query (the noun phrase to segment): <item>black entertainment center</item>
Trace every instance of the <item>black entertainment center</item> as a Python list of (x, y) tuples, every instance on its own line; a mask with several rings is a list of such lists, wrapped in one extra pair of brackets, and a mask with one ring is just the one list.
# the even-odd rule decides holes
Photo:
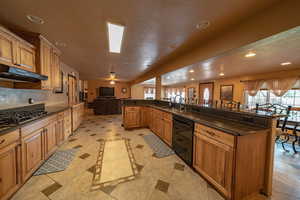
[(94, 101), (93, 104), (94, 114), (97, 115), (102, 115), (117, 114), (121, 114), (121, 100), (116, 98), (115, 95), (115, 88), (113, 87), (99, 87), (97, 90), (97, 97)]

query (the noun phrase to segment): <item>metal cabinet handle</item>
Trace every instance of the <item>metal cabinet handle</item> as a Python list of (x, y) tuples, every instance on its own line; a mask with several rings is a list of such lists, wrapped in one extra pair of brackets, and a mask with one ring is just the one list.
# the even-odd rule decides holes
[(216, 133), (206, 130), (206, 134), (207, 133), (212, 136), (214, 137), (218, 135), (214, 134)]
[(0, 142), (0, 144), (3, 144), (5, 141), (5, 139), (2, 139)]

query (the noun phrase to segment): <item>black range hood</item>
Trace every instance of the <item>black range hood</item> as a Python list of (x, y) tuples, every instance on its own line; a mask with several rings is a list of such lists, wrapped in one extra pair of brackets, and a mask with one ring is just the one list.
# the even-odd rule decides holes
[(38, 82), (42, 80), (46, 80), (49, 78), (46, 76), (42, 75), (28, 71), (18, 68), (0, 64), (0, 78), (8, 79), (13, 81), (17, 81), (34, 82)]

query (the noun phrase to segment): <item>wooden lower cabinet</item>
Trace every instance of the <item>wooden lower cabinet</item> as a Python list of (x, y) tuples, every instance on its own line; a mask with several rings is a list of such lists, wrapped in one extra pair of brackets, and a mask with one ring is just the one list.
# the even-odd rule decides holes
[(21, 183), (20, 168), (21, 167), (20, 162), (20, 146), (19, 142), (14, 142), (14, 143), (0, 149), (0, 198), (1, 200), (5, 200), (7, 199), (17, 190)]
[(72, 131), (78, 130), (77, 129), (80, 125), (83, 120), (84, 112), (84, 103), (80, 103), (80, 104), (73, 105), (72, 108)]
[(165, 142), (171, 146), (172, 146), (172, 128), (173, 124), (171, 120), (168, 120), (164, 119), (163, 123), (164, 123), (163, 127), (163, 131), (164, 135), (163, 133), (164, 138), (163, 138)]
[(71, 114), (71, 110), (69, 109), (65, 111), (64, 114), (64, 137), (65, 139), (69, 137), (72, 133), (72, 125)]
[(231, 194), (232, 173), (233, 165), (233, 148), (207, 137), (199, 134), (196, 131), (194, 134), (194, 158), (193, 167), (201, 174), (211, 182), (212, 182), (214, 186), (226, 196), (230, 198)]
[(170, 146), (172, 145), (172, 114), (153, 108), (145, 106), (127, 106), (124, 108), (123, 119), (124, 127), (127, 128), (131, 128), (148, 127), (152, 131)]
[(58, 120), (55, 124), (55, 131), (56, 141), (56, 145), (60, 145), (61, 144), (64, 142), (64, 122), (63, 117), (62, 119), (58, 119)]
[(44, 160), (44, 139), (43, 141), (44, 128), (37, 130), (32, 133), (28, 136), (23, 139), (22, 140), (22, 166), (23, 168), (22, 173), (23, 181), (30, 177), (33, 172), (37, 169)]
[(202, 125), (196, 124), (194, 134), (193, 165), (193, 167), (227, 199), (240, 200), (259, 193), (264, 189), (266, 162), (266, 152), (268, 131), (265, 130), (241, 136), (236, 136), (208, 127)]
[(49, 157), (57, 148), (56, 133), (56, 124), (55, 122), (51, 122), (51, 123), (47, 125), (44, 129), (44, 137), (45, 144), (44, 142), (45, 150), (45, 158)]
[(124, 127), (127, 128), (136, 128), (140, 127), (140, 120), (141, 112), (140, 114), (141, 109), (140, 108), (142, 107), (136, 106), (128, 106), (130, 107), (125, 107), (124, 120)]

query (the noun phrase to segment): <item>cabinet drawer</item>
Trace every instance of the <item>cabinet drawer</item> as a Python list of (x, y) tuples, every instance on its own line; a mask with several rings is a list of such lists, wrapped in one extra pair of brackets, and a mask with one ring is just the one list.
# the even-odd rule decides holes
[(171, 121), (172, 121), (172, 114), (165, 112), (164, 111), (163, 116), (164, 120)]
[(224, 144), (228, 145), (232, 147), (234, 147), (234, 142), (235, 138), (234, 136), (217, 130), (203, 125), (197, 124), (195, 126), (195, 131), (200, 134), (216, 140)]
[(130, 107), (126, 107), (126, 111), (137, 111), (141, 108), (139, 107), (137, 107), (131, 106)]
[(18, 140), (19, 140), (20, 137), (19, 130), (15, 130), (15, 131), (8, 133), (2, 136), (0, 136), (0, 148), (2, 148)]

